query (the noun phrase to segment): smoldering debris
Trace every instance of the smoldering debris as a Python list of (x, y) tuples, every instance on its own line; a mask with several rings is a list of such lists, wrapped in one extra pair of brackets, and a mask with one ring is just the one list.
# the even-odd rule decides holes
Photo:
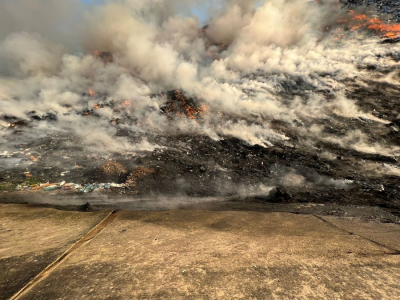
[[(79, 194), (104, 193), (128, 194), (132, 197), (158, 196), (219, 197), (260, 197), (269, 201), (367, 203), (399, 208), (398, 161), (400, 154), (399, 113), (396, 109), (399, 98), (399, 25), (386, 15), (361, 6), (349, 7), (331, 0), (307, 5), (302, 1), (226, 1), (212, 7), (205, 27), (192, 13), (199, 1), (136, 1), (120, 0), (82, 9), (78, 1), (62, 1), (60, 12), (51, 4), (55, 17), (44, 20), (31, 16), (25, 23), (17, 24), (8, 17), (1, 19), (0, 44), (0, 188), (2, 192)], [(25, 0), (0, 3), (1, 13), (26, 12)], [(43, 16), (50, 12), (43, 1), (37, 0), (29, 4)], [(65, 30), (56, 37), (46, 29), (49, 22)]]
[(385, 14), (389, 17), (388, 18), (392, 19), (396, 22), (400, 22), (400, 12), (399, 5), (400, 3), (397, 1), (392, 1), (370, 0), (342, 0), (341, 3), (346, 7), (350, 9), (358, 8), (361, 6), (373, 11), (377, 11), (381, 13)]

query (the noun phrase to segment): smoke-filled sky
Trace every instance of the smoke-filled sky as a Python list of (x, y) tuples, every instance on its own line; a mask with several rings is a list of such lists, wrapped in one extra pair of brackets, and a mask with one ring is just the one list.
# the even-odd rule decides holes
[[(198, 16), (200, 20), (205, 21), (206, 21), (207, 17), (207, 10), (212, 4), (217, 2), (217, 0), (212, 0), (214, 1), (204, 1), (201, 3), (199, 3), (191, 9), (191, 14)], [(81, 0), (81, 2), (85, 4), (98, 5), (104, 4), (105, 0)]]
[[(230, 0), (210, 2), (191, 0), (114, 0), (84, 8), (81, 0), (3, 0), (0, 4), (0, 115), (28, 119), (33, 113), (41, 116), (56, 115), (48, 122), (38, 122), (17, 138), (5, 130), (0, 132), (3, 141), (0, 145), (0, 152), (36, 138), (54, 134), (75, 136), (89, 151), (116, 152), (151, 150), (161, 145), (147, 140), (151, 136), (187, 133), (204, 135), (216, 140), (227, 136), (239, 138), (246, 143), (268, 147), (278, 142), (290, 143), (290, 137), (283, 131), (272, 128), (271, 121), (278, 120), (292, 124), (305, 123), (296, 129), (304, 143), (311, 146), (315, 140), (327, 140), (362, 151), (394, 153), (399, 149), (386, 149), (378, 144), (369, 146), (367, 136), (362, 132), (348, 132), (343, 138), (324, 133), (324, 125), (318, 125), (317, 119), (330, 118), (333, 114), (348, 118), (362, 117), (381, 122), (346, 97), (344, 79), (361, 80), (369, 76), (364, 66), (390, 66), (396, 64), (389, 56), (399, 49), (399, 44), (389, 47), (378, 43), (380, 37), (375, 34), (349, 31), (341, 35), (339, 41), (336, 32), (320, 30), (345, 15), (334, 1), (321, 5), (310, 5), (301, 0), (278, 0), (260, 1)], [(207, 108), (201, 122), (183, 117), (172, 121), (159, 111), (165, 103), (165, 92), (178, 89)], [(96, 110), (96, 117), (85, 117), (81, 112), (111, 101), (118, 103), (113, 108), (106, 106)], [(92, 55), (95, 50), (112, 52), (114, 62), (106, 63)], [(135, 139), (118, 134), (122, 129), (131, 132)], [(88, 90), (93, 90), (96, 95), (89, 95)], [(127, 121), (115, 124), (116, 119)], [(7, 129), (7, 121), (0, 125)]]

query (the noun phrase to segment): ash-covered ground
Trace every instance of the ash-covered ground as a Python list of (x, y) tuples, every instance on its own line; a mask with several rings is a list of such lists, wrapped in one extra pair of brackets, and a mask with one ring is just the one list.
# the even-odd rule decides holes
[[(379, 206), (397, 211), (400, 207), (400, 114), (398, 108), (400, 97), (400, 42), (400, 25), (392, 23), (389, 17), (363, 7), (351, 11), (335, 2), (312, 4), (296, 1), (270, 0), (255, 5), (256, 1), (228, 1), (210, 9), (210, 18), (205, 26), (197, 19), (182, 12), (183, 3), (164, 1), (117, 1), (86, 11), (80, 28), (79, 35), (56, 37), (33, 18), (27, 30), (9, 21), (7, 31), (0, 34), (0, 197), (4, 202), (19, 198), (28, 199), (44, 195), (66, 195), (66, 200), (72, 197), (111, 199), (123, 195), (125, 200), (152, 198), (224, 199), (279, 203), (305, 202)], [(0, 11), (16, 9), (24, 0), (0, 5)], [(37, 0), (37, 6), (54, 14), (55, 7), (46, 8)], [(62, 18), (69, 18), (64, 10)]]

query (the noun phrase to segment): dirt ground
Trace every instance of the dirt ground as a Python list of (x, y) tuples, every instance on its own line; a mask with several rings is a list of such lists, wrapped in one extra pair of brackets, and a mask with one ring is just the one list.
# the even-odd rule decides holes
[(1, 277), (1, 299), (38, 299), (399, 299), (400, 241), (400, 228), (398, 224), (369, 221), (355, 215), (343, 217), (312, 214), (298, 214), (286, 212), (224, 211), (212, 211), (204, 209), (185, 209), (162, 211), (120, 211), (113, 214), (109, 211), (91, 212), (78, 212), (64, 211), (30, 205), (1, 204), (0, 253)]

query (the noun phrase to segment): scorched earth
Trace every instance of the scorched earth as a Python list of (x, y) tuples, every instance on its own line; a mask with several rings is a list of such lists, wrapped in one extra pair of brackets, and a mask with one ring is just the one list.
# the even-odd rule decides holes
[[(41, 16), (50, 16), (44, 21), (36, 15), (26, 16), (25, 25), (4, 16), (0, 37), (0, 196), (5, 201), (17, 198), (32, 199), (32, 195), (55, 194), (84, 196), (94, 192), (106, 199), (123, 193), (128, 199), (190, 197), (227, 199), (268, 202), (304, 202), (376, 205), (398, 211), (400, 207), (400, 138), (399, 91), (400, 27), (391, 16), (382, 14), (372, 7), (353, 6), (327, 1), (317, 4), (300, 1), (271, 0), (267, 1), (227, 1), (211, 8), (206, 26), (197, 18), (182, 10), (183, 4), (178, 1), (114, 1), (77, 13), (78, 0), (59, 6), (39, 6)], [(22, 13), (29, 8), (20, 1), (0, 3), (0, 14)]]

